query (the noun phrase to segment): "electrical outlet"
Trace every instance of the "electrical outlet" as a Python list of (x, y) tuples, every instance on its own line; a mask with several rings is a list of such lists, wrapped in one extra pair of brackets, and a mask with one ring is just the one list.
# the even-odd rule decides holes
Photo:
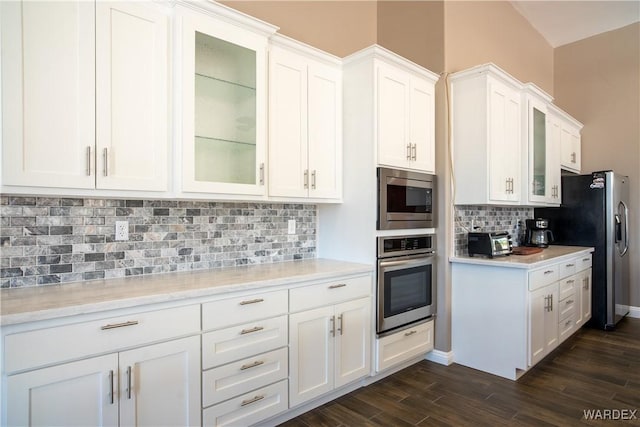
[(129, 225), (128, 221), (116, 221), (115, 224), (115, 240), (119, 241), (128, 240), (129, 238)]
[(296, 227), (296, 223), (295, 219), (291, 219), (289, 220), (288, 221), (288, 234), (295, 234)]

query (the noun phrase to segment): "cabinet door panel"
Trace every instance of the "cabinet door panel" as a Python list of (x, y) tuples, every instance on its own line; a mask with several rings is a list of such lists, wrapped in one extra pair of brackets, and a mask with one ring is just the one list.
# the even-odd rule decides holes
[(307, 195), (307, 188), (304, 184), (309, 181), (304, 176), (307, 172), (307, 117), (307, 64), (304, 58), (275, 47), (270, 51), (269, 60), (270, 65), (269, 118), (269, 194), (273, 196), (292, 197), (303, 197)]
[(366, 298), (337, 305), (335, 309), (337, 326), (336, 339), (335, 387), (339, 387), (369, 374), (370, 368), (371, 327), (370, 304), (370, 299)]
[(152, 5), (122, 2), (117, 3), (96, 2), (96, 69), (97, 115), (96, 145), (98, 161), (97, 188), (120, 190), (126, 189), (163, 191), (167, 189), (168, 113), (168, 17)]
[(52, 187), (91, 188), (95, 186), (94, 164), (95, 118), (94, 4), (90, 2), (16, 2), (1, 3), (2, 44), (3, 184)]
[(340, 198), (342, 191), (342, 94), (341, 74), (340, 69), (312, 62), (309, 68), (308, 83), (308, 133), (309, 153), (308, 158), (310, 179), (309, 190), (309, 196), (315, 198)]
[(406, 167), (410, 156), (410, 151), (407, 132), (409, 116), (409, 74), (378, 63), (377, 74), (377, 89), (378, 93), (377, 102), (378, 160), (378, 164), (394, 167)]
[(534, 291), (530, 292), (529, 299), (529, 366), (532, 366), (539, 362), (545, 355), (545, 314), (548, 308), (548, 297), (549, 293), (547, 287), (543, 287)]
[(200, 353), (199, 336), (187, 338), (140, 348), (120, 353), (120, 426), (184, 426), (200, 424)]
[(333, 389), (334, 363), (334, 313), (333, 306), (306, 311), (291, 315), (289, 319), (290, 325), (290, 407), (292, 407), (330, 391)]
[(413, 161), (410, 165), (410, 167), (424, 172), (435, 173), (435, 126), (434, 122), (435, 112), (435, 96), (434, 87), (426, 81), (415, 78), (411, 78), (410, 107), (410, 136), (409, 140), (410, 144), (415, 145), (412, 149)]
[(117, 376), (118, 368), (118, 358), (116, 353), (104, 356), (32, 371), (7, 377), (7, 425), (52, 426), (113, 426), (118, 424)]

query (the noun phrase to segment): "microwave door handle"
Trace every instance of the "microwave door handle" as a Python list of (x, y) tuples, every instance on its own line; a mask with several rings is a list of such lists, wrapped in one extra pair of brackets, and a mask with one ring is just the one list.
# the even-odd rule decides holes
[(429, 189), (433, 188), (433, 183), (430, 181), (422, 181), (405, 178), (393, 177), (387, 177), (386, 181), (387, 185), (391, 184), (392, 185), (405, 186), (421, 188)]

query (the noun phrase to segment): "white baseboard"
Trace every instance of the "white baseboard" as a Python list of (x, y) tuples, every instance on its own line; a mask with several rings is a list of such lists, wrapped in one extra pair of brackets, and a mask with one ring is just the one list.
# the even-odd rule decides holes
[(629, 314), (626, 316), (633, 318), (640, 318), (640, 307), (629, 306)]
[(431, 361), (443, 365), (448, 366), (452, 364), (454, 360), (452, 351), (446, 352), (438, 350), (434, 350), (425, 355), (425, 360)]

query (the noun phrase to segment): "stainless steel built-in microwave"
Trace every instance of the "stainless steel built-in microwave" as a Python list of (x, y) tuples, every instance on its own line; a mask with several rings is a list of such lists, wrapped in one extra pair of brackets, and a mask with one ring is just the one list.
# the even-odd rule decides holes
[(377, 172), (378, 178), (378, 209), (377, 230), (428, 228), (435, 227), (435, 191), (436, 179), (435, 175), (387, 168), (378, 168)]

